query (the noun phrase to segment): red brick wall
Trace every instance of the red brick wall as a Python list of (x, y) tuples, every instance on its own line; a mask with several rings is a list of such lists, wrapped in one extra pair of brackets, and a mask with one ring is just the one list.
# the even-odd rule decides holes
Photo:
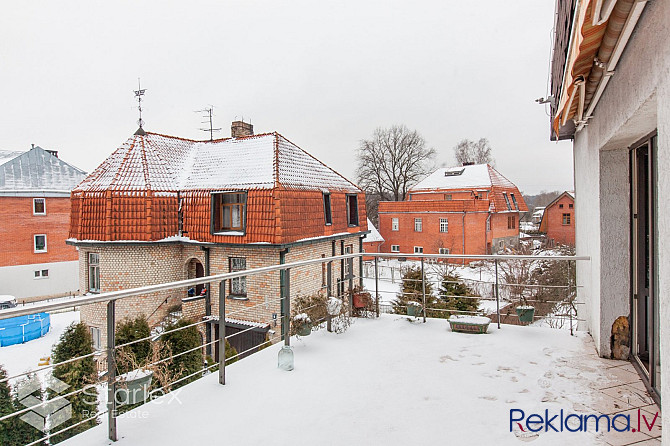
[[(575, 216), (574, 201), (569, 195), (564, 195), (556, 202), (545, 210), (544, 219), (547, 219), (546, 223), (547, 239), (551, 242), (558, 244), (575, 245)], [(566, 225), (563, 224), (563, 214), (570, 214), (570, 224)], [(563, 208), (559, 207), (563, 204)], [(573, 207), (569, 208), (571, 204)]]
[[(0, 197), (0, 267), (9, 266), (78, 260), (78, 254), (74, 247), (66, 245), (65, 241), (68, 237), (70, 218), (70, 197), (46, 198), (46, 215), (33, 215), (33, 197)], [(35, 253), (33, 236), (37, 234), (47, 234), (47, 253)]]

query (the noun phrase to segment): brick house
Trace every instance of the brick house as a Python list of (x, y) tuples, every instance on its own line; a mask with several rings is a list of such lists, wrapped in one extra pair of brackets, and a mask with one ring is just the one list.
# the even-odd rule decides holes
[[(81, 289), (91, 294), (334, 255), (361, 251), (366, 228), (365, 195), (358, 187), (276, 132), (254, 135), (252, 125), (242, 122), (233, 122), (231, 138), (208, 141), (197, 141), (146, 132), (140, 129), (112, 154), (71, 193), (72, 208), (69, 244), (79, 247), (79, 273)], [(279, 330), (280, 308), (278, 299), (283, 292), (280, 274), (276, 272), (227, 281), (227, 332), (254, 327), (248, 336), (237, 336), (232, 344), (240, 351), (263, 340), (269, 330)], [(212, 283), (210, 287), (197, 287), (193, 290), (177, 289), (118, 301), (116, 311), (119, 319), (145, 314), (152, 326), (159, 324), (170, 310), (180, 306), (183, 316), (193, 320), (207, 319), (209, 328), (202, 332), (209, 340), (218, 330), (218, 304), (219, 283)], [(290, 296), (326, 292), (326, 267), (319, 264), (291, 270)], [(82, 309), (81, 318), (91, 327), (95, 345), (106, 346), (105, 305), (90, 305)], [(333, 293), (342, 292), (349, 267), (342, 262), (333, 266)], [(352, 274), (359, 276), (359, 265), (354, 262)]]
[(550, 247), (559, 244), (575, 246), (575, 228), (574, 193), (566, 191), (560, 195), (546, 207), (540, 225), (539, 230), (546, 234), (547, 243)]
[(481, 164), (439, 169), (410, 189), (406, 200), (401, 202), (379, 202), (379, 230), (385, 241), (382, 251), (389, 252), (440, 254), (479, 254), (496, 253), (509, 246), (515, 246), (519, 240), (519, 217), (521, 212), (527, 212), (527, 207), (517, 187), (488, 164)]
[[(364, 237), (363, 242), (363, 248), (365, 252), (377, 253), (381, 251), (381, 247), (385, 241), (379, 232), (370, 220), (368, 218), (367, 222), (369, 233)], [(364, 259), (368, 260), (373, 258), (369, 256)]]
[(22, 152), (0, 151), (0, 294), (10, 294), (18, 298), (51, 297), (77, 293), (79, 286), (76, 248), (67, 245), (70, 211), (70, 191), (86, 176), (85, 172), (59, 159), (57, 152), (34, 146), (30, 151)]

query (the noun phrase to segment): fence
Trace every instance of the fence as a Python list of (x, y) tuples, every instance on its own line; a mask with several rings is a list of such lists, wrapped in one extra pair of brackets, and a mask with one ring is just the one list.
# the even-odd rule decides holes
[[(87, 305), (105, 304), (107, 341), (102, 353), (106, 356), (107, 372), (98, 381), (34, 404), (0, 417), (0, 422), (54, 405), (58, 401), (83, 393), (92, 388), (107, 389), (107, 408), (62, 429), (51, 431), (26, 446), (36, 445), (107, 414), (108, 438), (115, 442), (118, 437), (116, 419), (118, 415), (117, 391), (128, 387), (128, 374), (118, 375), (119, 361), (125, 348), (141, 342), (153, 342), (169, 334), (195, 327), (216, 328), (214, 336), (209, 336), (198, 346), (161, 357), (155, 357), (141, 368), (158, 367), (195, 351), (214, 351), (216, 361), (184, 376), (163, 377), (151, 394), (168, 392), (176, 385), (217, 371), (219, 384), (226, 384), (226, 364), (256, 351), (268, 344), (282, 340), (288, 346), (295, 327), (291, 327), (291, 301), (297, 299), (291, 289), (294, 284), (299, 289), (318, 289), (322, 294), (338, 296), (344, 303), (343, 307), (350, 315), (354, 310), (355, 289), (372, 280), (368, 287), (375, 297), (366, 312), (377, 316), (381, 313), (402, 312), (407, 309), (407, 301), (393, 304), (381, 298), (385, 294), (393, 294), (420, 304), (419, 317), (442, 316), (455, 313), (474, 314), (480, 311), (445, 307), (440, 302), (445, 299), (486, 299), (495, 304), (495, 321), (500, 329), (505, 309), (516, 302), (549, 304), (555, 309), (564, 309), (565, 314), (549, 313), (534, 315), (535, 319), (551, 316), (568, 318), (571, 331), (575, 316), (575, 287), (572, 262), (589, 259), (575, 256), (515, 256), (509, 255), (487, 256), (467, 255), (468, 260), (478, 262), (485, 274), (477, 278), (457, 278), (448, 274), (452, 272), (449, 261), (465, 258), (457, 255), (435, 255), (354, 253), (269, 266), (100, 294), (76, 299), (77, 307), (82, 308)], [(218, 311), (201, 319), (121, 344), (115, 342), (117, 323), (116, 311), (117, 303), (127, 298), (168, 290), (183, 290), (200, 284), (207, 284), (207, 297), (213, 299)], [(226, 296), (226, 281), (243, 280), (256, 276), (278, 278), (280, 284), (278, 296), (266, 295), (258, 302), (249, 301), (241, 303)], [(523, 274), (514, 274), (514, 267), (523, 273), (548, 266), (543, 262), (566, 262), (568, 279), (565, 285), (531, 283), (534, 279), (523, 283), (509, 279), (524, 278)], [(263, 345), (254, 345), (232, 356), (226, 356), (226, 342), (259, 328), (259, 324), (270, 329)], [(74, 307), (72, 300), (17, 308), (0, 311), (0, 320), (42, 312), (52, 312)], [(10, 383), (20, 378), (98, 356), (102, 352), (95, 352), (1, 379), (0, 383)], [(245, 328), (237, 318), (253, 313), (269, 316)], [(449, 284), (456, 285), (469, 282), (468, 292), (449, 293)], [(398, 291), (382, 290), (379, 283), (403, 284), (403, 289)], [(332, 330), (331, 315), (313, 323), (325, 323), (328, 330)], [(218, 284), (218, 300), (210, 296), (211, 284)], [(430, 293), (431, 281), (443, 285), (437, 293)], [(364, 264), (361, 256), (374, 257), (374, 262)], [(358, 259), (360, 276), (355, 274), (354, 259)], [(235, 328), (235, 333), (227, 334), (228, 324)], [(414, 270), (415, 278), (408, 278), (408, 270)], [(399, 262), (404, 258), (414, 258), (418, 260)], [(339, 278), (335, 274), (335, 266), (339, 267)], [(542, 294), (537, 290), (551, 290)]]

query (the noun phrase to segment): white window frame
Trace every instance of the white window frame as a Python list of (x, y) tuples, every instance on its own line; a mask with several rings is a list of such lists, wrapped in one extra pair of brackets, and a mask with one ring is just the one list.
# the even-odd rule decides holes
[(421, 246), (414, 246), (414, 253), (417, 254), (422, 254), (423, 252), (423, 247)]
[[(230, 279), (229, 290), (229, 296), (233, 299), (248, 300), (247, 276)], [(238, 257), (229, 257), (229, 268), (230, 272), (243, 271), (247, 269), (247, 257), (236, 256)]]
[[(34, 253), (46, 253), (48, 248), (47, 241), (47, 235), (45, 234), (36, 234), (33, 236), (34, 248)], [(37, 246), (37, 237), (44, 237), (44, 248), (42, 249), (38, 249)]]
[[(39, 215), (41, 216), (46, 215), (46, 198), (33, 198), (33, 215)], [(43, 202), (43, 212), (37, 212), (36, 209), (36, 204), (39, 200)]]
[(88, 276), (88, 291), (91, 293), (100, 293), (100, 272), (99, 253), (95, 252), (90, 252), (87, 254)]
[(441, 248), (443, 247), (439, 248), (438, 253), (442, 255), (446, 255), (450, 254), (450, 252), (449, 248)]
[(398, 245), (391, 245), (391, 252), (400, 252), (400, 246)]
[(414, 231), (417, 232), (422, 232), (422, 218), (414, 218)]
[(399, 219), (397, 218), (393, 218), (391, 219), (392, 227), (392, 231), (398, 231), (399, 229)]
[(102, 350), (101, 339), (101, 332), (100, 328), (96, 327), (90, 327), (90, 331), (91, 335), (93, 348), (98, 351)]
[[(40, 270), (35, 270), (34, 273), (34, 279), (39, 280), (44, 279), (48, 279), (49, 277), (49, 270), (47, 269), (44, 269)], [(46, 271), (46, 275), (45, 273)]]
[(446, 218), (440, 218), (440, 227), (439, 229), (440, 233), (448, 233), (448, 219)]

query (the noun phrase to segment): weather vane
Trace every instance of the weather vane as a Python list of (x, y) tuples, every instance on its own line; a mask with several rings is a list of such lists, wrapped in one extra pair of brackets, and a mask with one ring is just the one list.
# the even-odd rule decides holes
[(140, 78), (138, 78), (138, 90), (134, 90), (135, 98), (136, 96), (138, 102), (139, 120), (138, 119), (139, 128), (142, 129), (144, 122), (142, 119), (142, 106), (141, 108), (142, 97), (145, 93), (146, 89), (142, 89), (141, 87)]

